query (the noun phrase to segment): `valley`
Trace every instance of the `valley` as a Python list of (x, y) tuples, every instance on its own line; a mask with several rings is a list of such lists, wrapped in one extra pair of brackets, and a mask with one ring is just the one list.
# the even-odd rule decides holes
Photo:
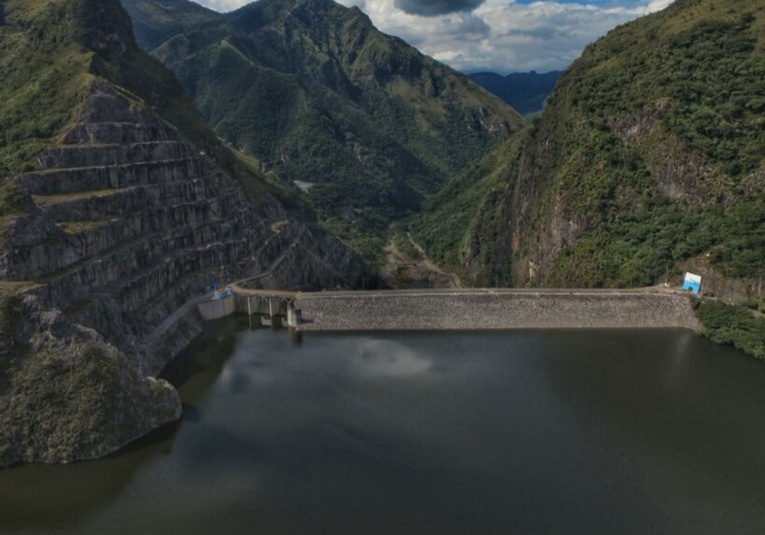
[(304, 194), (319, 213), (325, 225), (378, 266), (384, 262), (383, 248), (389, 224), (420, 212), (425, 202), (462, 168), (517, 131), (525, 122), (519, 113), (460, 74), (426, 56), (399, 39), (379, 32), (358, 8), (346, 8), (329, 0), (262, 0), (226, 14), (208, 11), (187, 0), (166, 4), (157, 0), (123, 0), (122, 4), (131, 15), (139, 44), (176, 73), (212, 130), (236, 148), (258, 157), (264, 166), (291, 183), (295, 181), (313, 184)]

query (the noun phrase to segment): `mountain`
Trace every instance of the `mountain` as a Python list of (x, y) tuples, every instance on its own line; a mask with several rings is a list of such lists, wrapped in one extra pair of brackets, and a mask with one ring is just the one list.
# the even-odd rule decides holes
[(761, 2), (753, 0), (678, 0), (664, 10), (620, 27), (586, 48), (580, 59), (561, 77), (544, 113), (522, 132), (449, 184), (432, 203), (430, 212), (412, 228), (435, 258), (464, 270), (475, 283), (523, 286), (646, 286), (669, 279), (677, 283), (685, 269), (703, 275), (706, 292), (732, 298), (761, 297), (765, 267), (765, 12)]
[[(122, 0), (134, 22), (140, 44), (175, 72), (215, 133), (235, 146), (258, 158), (265, 168), (303, 187), (328, 224), (368, 254), (380, 254), (380, 240), (390, 222), (420, 210), (423, 200), (440, 189), (451, 176), (520, 127), (524, 121), (516, 112), (460, 74), (423, 55), (399, 39), (380, 33), (358, 8), (346, 8), (330, 0), (260, 0), (231, 13), (212, 15), (187, 0)], [(379, 237), (369, 244), (370, 233)]]
[(520, 113), (526, 116), (533, 116), (542, 111), (546, 100), (553, 91), (562, 71), (552, 71), (545, 73), (539, 73), (533, 71), (525, 73), (513, 73), (503, 76), (493, 72), (480, 72), (467, 74), (471, 80), (507, 103)]
[(103, 456), (180, 415), (181, 407), (177, 392), (166, 381), (154, 379), (166, 363), (204, 327), (194, 307), (181, 308), (192, 298), (204, 295), (212, 281), (232, 281), (265, 272), (260, 282), (268, 287), (306, 288), (371, 286), (378, 280), (355, 253), (321, 229), (314, 213), (300, 198), (255, 170), (250, 159), (225, 147), (205, 124), (172, 73), (137, 47), (129, 18), (117, 0), (3, 0), (0, 7), (0, 181), (0, 466), (20, 461), (70, 461)]

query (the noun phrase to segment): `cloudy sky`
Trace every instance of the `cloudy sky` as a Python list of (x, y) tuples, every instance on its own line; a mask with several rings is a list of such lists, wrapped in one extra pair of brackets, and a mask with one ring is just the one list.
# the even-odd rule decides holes
[[(576, 59), (585, 46), (618, 25), (669, 5), (674, 0), (370, 0), (338, 0), (341, 4), (360, 7), (382, 31), (402, 38), (425, 53), (461, 71), (491, 70), (504, 74), (509, 72), (535, 70), (541, 72), (565, 68)], [(219, 11), (227, 11), (242, 6), (252, 0), (194, 0)]]

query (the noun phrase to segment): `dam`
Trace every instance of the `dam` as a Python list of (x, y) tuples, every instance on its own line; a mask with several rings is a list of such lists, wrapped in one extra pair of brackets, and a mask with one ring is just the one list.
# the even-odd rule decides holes
[(221, 300), (198, 303), (199, 311), (206, 320), (218, 319), (234, 313), (286, 318), (289, 327), (304, 331), (504, 330), (515, 329), (639, 328), (643, 329), (670, 328), (696, 329), (698, 325), (688, 293), (662, 288), (626, 289), (435, 289), (323, 292), (295, 292), (244, 288), (235, 284), (229, 295)]

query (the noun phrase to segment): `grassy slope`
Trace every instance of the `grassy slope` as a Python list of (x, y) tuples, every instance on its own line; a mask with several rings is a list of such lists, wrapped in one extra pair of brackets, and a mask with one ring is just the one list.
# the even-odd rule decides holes
[[(540, 283), (565, 286), (636, 286), (654, 283), (679, 261), (708, 252), (715, 266), (730, 277), (755, 277), (765, 272), (765, 199), (763, 195), (765, 140), (765, 6), (753, 0), (679, 0), (667, 10), (619, 28), (586, 49), (581, 59), (563, 76), (545, 114), (490, 158), (487, 169), (477, 168), (460, 177), (452, 188), (466, 193), (460, 198), (438, 197), (432, 210), (414, 229), (439, 257), (454, 265), (466, 263), (481, 283), (526, 284), (528, 259), (542, 262)], [(459, 227), (442, 223), (459, 210), (466, 212)], [(471, 187), (480, 183), (484, 196)]]
[(137, 40), (149, 49), (153, 49), (174, 35), (185, 32), (190, 29), (205, 23), (217, 20), (218, 16), (217, 12), (197, 4), (180, 0), (165, 0), (160, 3), (149, 0), (122, 0), (122, 4), (136, 14), (139, 18), (134, 25)]
[[(35, 154), (73, 120), (92, 79), (88, 71), (92, 55), (71, 39), (66, 27), (59, 22), (66, 12), (66, 4), (53, 0), (7, 0), (1, 4), (3, 23), (0, 28), (0, 125), (0, 178), (0, 212), (6, 216), (18, 207), (12, 188), (12, 177), (22, 171), (31, 167), (30, 161)], [(36, 32), (19, 30), (32, 22), (35, 23)]]

